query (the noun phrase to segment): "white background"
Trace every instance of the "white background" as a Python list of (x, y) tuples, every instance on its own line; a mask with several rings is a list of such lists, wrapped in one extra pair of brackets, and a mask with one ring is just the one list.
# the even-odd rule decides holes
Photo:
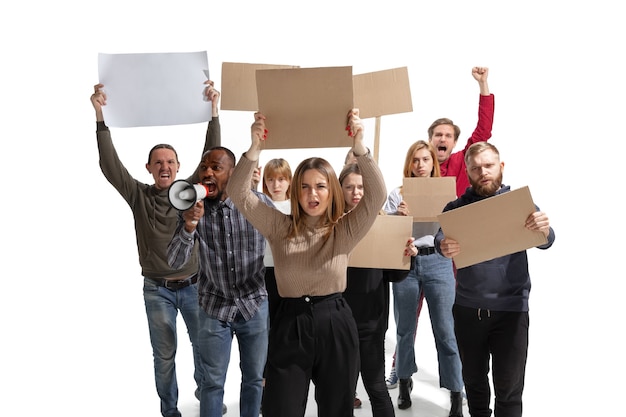
[[(529, 1), (515, 4), (495, 1), (381, 2), (300, 2), (115, 1), (5, 2), (1, 7), (0, 124), (3, 140), (5, 186), (2, 201), (2, 299), (1, 388), (2, 415), (158, 415), (131, 211), (100, 173), (95, 137), (95, 115), (89, 99), (97, 80), (97, 53), (184, 52), (208, 50), (210, 74), (219, 86), (222, 61), (298, 65), (305, 67), (352, 65), (354, 74), (408, 66), (414, 112), (382, 117), (380, 163), (389, 189), (400, 184), (403, 158), (410, 143), (427, 137), (426, 128), (435, 118), (450, 117), (462, 128), (460, 143), (464, 143), (477, 122), (478, 86), (469, 73), (473, 65), (490, 67), (489, 85), (497, 100), (492, 140), (506, 164), (504, 182), (515, 188), (528, 185), (537, 204), (549, 215), (558, 239), (549, 251), (531, 250), (531, 336), (525, 395), (525, 416), (619, 414), (624, 370), (622, 237), (625, 225), (616, 207), (623, 197), (624, 107), (626, 65), (622, 56), (626, 34), (618, 1)], [(198, 161), (207, 125), (112, 130), (122, 160), (137, 180), (152, 181), (144, 167), (149, 149), (158, 142), (172, 143), (180, 153), (181, 177), (189, 175)], [(222, 142), (238, 155), (247, 149), (252, 113), (222, 111)], [(315, 151), (265, 151), (261, 161), (283, 155), (294, 165)], [(316, 152), (340, 168), (347, 148)], [(374, 129), (371, 119), (366, 126), (371, 141)]]

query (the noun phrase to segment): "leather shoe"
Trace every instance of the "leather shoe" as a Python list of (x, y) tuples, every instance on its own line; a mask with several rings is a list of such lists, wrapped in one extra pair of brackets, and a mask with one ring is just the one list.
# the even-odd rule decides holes
[(410, 395), (413, 388), (413, 382), (411, 378), (406, 379), (400, 379), (399, 382), (398, 408), (403, 410), (411, 407), (412, 403)]
[(461, 392), (451, 392), (450, 394), (451, 402), (451, 406), (450, 410), (449, 417), (463, 417), (463, 413), (462, 409), (463, 399)]

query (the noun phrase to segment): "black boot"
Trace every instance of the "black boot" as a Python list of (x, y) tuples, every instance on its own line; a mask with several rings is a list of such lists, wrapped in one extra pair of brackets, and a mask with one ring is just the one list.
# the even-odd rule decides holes
[(462, 407), (463, 403), (462, 392), (451, 392), (450, 396), (451, 400), (451, 406), (450, 410), (449, 417), (463, 417), (463, 412)]
[(413, 387), (413, 383), (411, 378), (406, 379), (400, 379), (399, 382), (398, 408), (403, 410), (409, 408), (412, 404), (410, 395)]

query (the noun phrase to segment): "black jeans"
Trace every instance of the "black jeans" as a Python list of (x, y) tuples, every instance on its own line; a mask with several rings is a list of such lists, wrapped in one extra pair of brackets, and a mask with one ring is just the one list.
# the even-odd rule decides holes
[(489, 362), (491, 358), (493, 382), (495, 393), (495, 417), (522, 417), (522, 397), (528, 346), (529, 312), (516, 312), (494, 311), (464, 307), (454, 304), (453, 311), (456, 336), (462, 363), (462, 371), (471, 417), (489, 417), (491, 413), (490, 404), (491, 394), (489, 380)]

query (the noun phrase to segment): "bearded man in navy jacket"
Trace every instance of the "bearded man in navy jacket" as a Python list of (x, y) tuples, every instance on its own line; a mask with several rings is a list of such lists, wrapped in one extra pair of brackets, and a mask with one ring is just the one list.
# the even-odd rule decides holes
[[(490, 407), (491, 394), (488, 373), (491, 358), (495, 403), (495, 417), (518, 417), (522, 415), (522, 400), (528, 345), (528, 331), (529, 327), (528, 300), (531, 286), (526, 250), (465, 267), (457, 270), (457, 287), (453, 314), (455, 322), (455, 332), (462, 364), (462, 371), (471, 417), (490, 417), (492, 411)], [(510, 187), (502, 185), (503, 164), (496, 146), (486, 142), (479, 142), (469, 148), (464, 157), (471, 186), (460, 198), (447, 204), (443, 211), (451, 210), (510, 191)], [(548, 243), (537, 247), (545, 250), (553, 244), (555, 236), (546, 214), (537, 209), (526, 218), (525, 228), (544, 233)], [(459, 254), (462, 249), (458, 241), (445, 237), (441, 228), (435, 238), (435, 247), (444, 256), (452, 258)]]

